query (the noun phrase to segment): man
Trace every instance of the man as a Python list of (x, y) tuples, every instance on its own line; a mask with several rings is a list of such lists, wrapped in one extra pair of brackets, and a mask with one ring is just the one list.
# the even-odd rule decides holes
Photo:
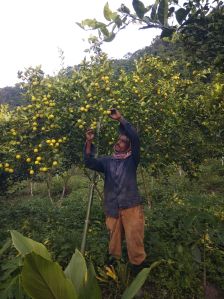
[(93, 130), (89, 129), (86, 134), (86, 140), (84, 154), (85, 167), (104, 173), (105, 177), (104, 188), (104, 206), (106, 217), (106, 226), (110, 233), (109, 254), (116, 259), (121, 258), (122, 242), (124, 235), (127, 246), (128, 257), (135, 273), (139, 272), (145, 265), (144, 234), (144, 217), (143, 208), (141, 204), (141, 199), (137, 187), (136, 172), (140, 157), (140, 147), (139, 138), (135, 130), (130, 123), (123, 118), (119, 111), (115, 109), (111, 109), (110, 118), (120, 123), (119, 126), (120, 135), (114, 147), (114, 154), (110, 156), (98, 158), (94, 158), (94, 146), (92, 143), (94, 136)]

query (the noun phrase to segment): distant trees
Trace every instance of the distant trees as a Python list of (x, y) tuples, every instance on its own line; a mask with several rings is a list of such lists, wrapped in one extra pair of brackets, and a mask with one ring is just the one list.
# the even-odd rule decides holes
[(9, 86), (2, 88), (0, 88), (0, 104), (7, 104), (11, 107), (19, 106), (22, 104), (24, 104), (24, 102), (22, 98), (23, 96), (21, 90), (18, 83), (16, 85), (12, 87), (13, 86)]

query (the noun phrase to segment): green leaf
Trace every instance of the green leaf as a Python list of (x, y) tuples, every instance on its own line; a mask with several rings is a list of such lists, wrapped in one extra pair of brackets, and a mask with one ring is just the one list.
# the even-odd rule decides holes
[(87, 29), (84, 27), (89, 27), (91, 29), (97, 29), (103, 27), (104, 27), (107, 25), (101, 22), (99, 22), (95, 19), (86, 19), (84, 20), (80, 23), (77, 22), (75, 23), (83, 29)]
[(169, 7), (168, 14), (168, 18), (171, 17), (175, 10), (175, 7)]
[(132, 282), (130, 286), (126, 289), (121, 298), (122, 299), (129, 299), (134, 298), (134, 297), (140, 289), (144, 283), (152, 269), (156, 267), (162, 263), (163, 262), (165, 262), (162, 259), (161, 261), (157, 261), (151, 264), (152, 265), (148, 268), (145, 268), (142, 270), (141, 271)]
[(152, 7), (151, 11), (151, 15), (150, 16), (153, 21), (157, 20), (156, 19), (157, 13), (157, 9), (159, 1), (160, 0), (156, 0)]
[(82, 254), (76, 249), (69, 263), (64, 272), (66, 276), (66, 277), (70, 279), (77, 290), (78, 294), (80, 290), (80, 289), (84, 287), (85, 283), (85, 280), (87, 276), (87, 269), (85, 260)]
[(85, 29), (86, 26), (92, 28), (94, 28), (97, 21), (94, 19), (87, 19), (83, 20), (81, 23), (77, 23), (79, 24), (81, 28)]
[(158, 19), (161, 24), (165, 26), (167, 25), (168, 19), (168, 0), (160, 0), (157, 14), (158, 15)]
[(111, 42), (115, 37), (116, 36), (115, 33), (111, 32), (109, 36), (110, 37), (104, 38), (105, 43), (106, 42)]
[(4, 244), (3, 246), (0, 250), (0, 256), (10, 247), (12, 243), (10, 239), (8, 239)]
[(107, 2), (104, 7), (103, 14), (104, 12), (104, 16), (106, 20), (111, 21), (111, 15), (112, 11), (110, 10), (108, 2)]
[(116, 12), (113, 12), (110, 10), (108, 2), (107, 2), (104, 7), (104, 10), (103, 11), (105, 19), (109, 21), (113, 20), (114, 21), (118, 15)]
[(101, 291), (96, 278), (96, 274), (92, 262), (88, 268), (87, 279), (85, 286), (82, 290), (80, 294), (79, 299), (101, 299), (102, 297)]
[(177, 21), (179, 24), (183, 24), (182, 23), (185, 19), (189, 12), (189, 11), (183, 8), (179, 8), (181, 9), (178, 9), (175, 13)]
[(137, 0), (133, 0), (132, 3), (134, 9), (138, 17), (141, 19), (145, 16), (144, 15), (147, 11), (147, 9), (141, 1)]
[(51, 260), (51, 258), (50, 254), (44, 245), (29, 238), (25, 237), (21, 234), (18, 232), (14, 230), (12, 230), (10, 231), (11, 235), (13, 244), (18, 251), (23, 256), (32, 252), (34, 252), (39, 255), (46, 259)]
[(77, 26), (78, 25), (80, 28), (85, 29), (85, 27), (81, 24), (83, 23), (75, 22)]
[(106, 27), (105, 25), (105, 27), (101, 27), (100, 30), (103, 34), (105, 38), (108, 37), (109, 37), (110, 33)]
[(119, 15), (115, 18), (115, 20), (114, 21), (118, 28), (120, 28), (121, 27), (123, 23)]
[(126, 14), (130, 14), (130, 9), (123, 4), (121, 4), (121, 7), (117, 10), (119, 11)]
[(48, 260), (34, 253), (30, 253), (24, 257), (24, 266), (22, 272), (22, 283), (24, 288), (28, 294), (33, 299), (74, 299), (78, 298), (77, 294), (73, 285), (71, 281), (65, 277), (65, 275), (58, 263)]
[(162, 31), (160, 36), (161, 38), (168, 37), (168, 38), (172, 37), (173, 33), (175, 32), (175, 28), (164, 28)]

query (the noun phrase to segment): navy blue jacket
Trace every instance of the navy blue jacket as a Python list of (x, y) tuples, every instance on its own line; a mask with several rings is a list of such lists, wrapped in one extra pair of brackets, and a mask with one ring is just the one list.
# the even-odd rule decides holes
[(140, 157), (140, 145), (139, 138), (136, 131), (129, 122), (123, 119), (120, 125), (119, 130), (129, 138), (131, 142), (131, 146), (132, 154), (125, 159), (118, 159), (112, 156), (108, 156), (99, 158), (94, 158), (94, 144), (91, 145), (91, 151), (90, 155), (86, 155), (84, 149), (84, 158), (85, 166), (90, 169), (98, 171), (104, 173), (105, 177), (104, 188), (104, 207), (106, 216), (118, 217), (118, 212), (120, 208), (127, 208), (135, 206), (141, 203), (141, 199), (138, 190), (136, 177), (136, 173), (137, 167), (139, 163)]

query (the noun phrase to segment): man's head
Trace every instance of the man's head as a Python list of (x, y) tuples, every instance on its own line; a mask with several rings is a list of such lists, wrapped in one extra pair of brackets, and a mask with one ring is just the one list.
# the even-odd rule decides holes
[(121, 134), (120, 134), (118, 139), (114, 146), (114, 148), (115, 152), (120, 153), (125, 153), (129, 151), (130, 151), (131, 147), (130, 139), (125, 135)]

